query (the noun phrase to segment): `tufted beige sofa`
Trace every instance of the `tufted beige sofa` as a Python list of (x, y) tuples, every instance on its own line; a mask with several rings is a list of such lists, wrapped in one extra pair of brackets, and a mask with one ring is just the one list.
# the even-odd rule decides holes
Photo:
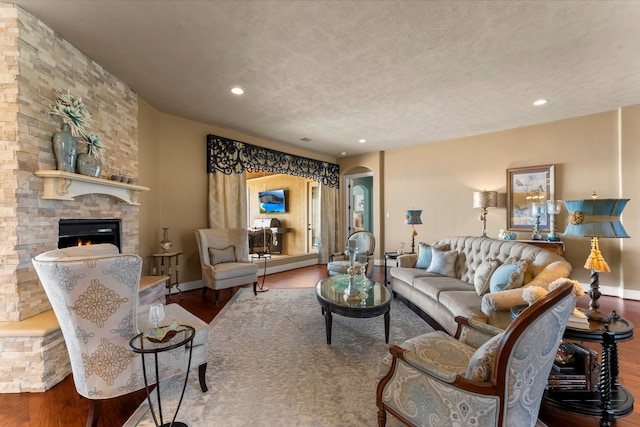
[[(551, 282), (562, 277), (570, 277), (571, 265), (562, 257), (542, 248), (516, 241), (499, 240), (482, 237), (460, 236), (462, 237), (448, 237), (433, 244), (446, 247), (459, 253), (455, 266), (456, 277), (447, 277), (416, 268), (417, 253), (398, 256), (398, 266), (390, 269), (392, 291), (411, 305), (415, 306), (429, 316), (433, 327), (439, 326), (451, 334), (455, 334), (457, 327), (455, 316), (466, 317), (504, 329), (511, 323), (511, 307), (527, 303), (522, 299), (523, 288), (529, 286), (539, 286), (546, 289)], [(509, 258), (532, 260), (525, 275), (524, 287), (479, 295), (473, 285), (475, 272), (481, 263), (489, 258), (503, 262)]]

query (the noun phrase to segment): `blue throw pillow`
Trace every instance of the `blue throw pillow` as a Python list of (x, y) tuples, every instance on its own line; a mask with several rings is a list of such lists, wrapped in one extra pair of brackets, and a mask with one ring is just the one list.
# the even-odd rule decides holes
[(524, 281), (524, 273), (527, 267), (523, 268), (523, 263), (518, 263), (516, 264), (504, 264), (497, 267), (491, 276), (490, 281), (490, 292), (498, 292), (503, 290), (517, 288), (522, 286)]
[(416, 268), (426, 269), (430, 266), (432, 259), (432, 249), (430, 245), (420, 242), (418, 250), (418, 257), (416, 263)]
[(427, 271), (445, 276), (452, 277), (456, 277), (455, 265), (458, 257), (458, 253), (454, 250), (448, 251), (432, 250), (432, 260), (430, 265)]

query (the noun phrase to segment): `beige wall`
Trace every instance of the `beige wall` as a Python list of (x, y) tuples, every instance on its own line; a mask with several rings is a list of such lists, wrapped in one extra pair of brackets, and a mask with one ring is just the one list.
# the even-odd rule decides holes
[(207, 206), (206, 135), (210, 133), (252, 144), (324, 161), (335, 162), (334, 158), (320, 155), (220, 128), (162, 113), (142, 100), (139, 101), (139, 130), (140, 184), (152, 189), (141, 198), (140, 215), (140, 254), (145, 260), (145, 271), (149, 272), (149, 260), (152, 254), (159, 252), (159, 243), (161, 239), (162, 227), (169, 227), (170, 238), (173, 242), (172, 250), (182, 251), (180, 282), (196, 281), (201, 278), (200, 263), (194, 235), (196, 228), (207, 228)]
[[(623, 196), (631, 199), (623, 216), (625, 228), (632, 238), (621, 240), (606, 239), (600, 242), (602, 251), (613, 272), (601, 274), (600, 281), (606, 292), (617, 293), (622, 289), (640, 291), (636, 268), (633, 262), (640, 246), (638, 215), (638, 175), (637, 166), (640, 159), (640, 106), (621, 109), (622, 134), (618, 130), (619, 115), (617, 111), (448, 141), (421, 145), (413, 147), (387, 151), (384, 157), (384, 237), (386, 251), (397, 249), (400, 241), (410, 242), (409, 226), (404, 224), (404, 210), (414, 207), (423, 210), (422, 225), (416, 226), (418, 233), (417, 240), (429, 242), (451, 235), (481, 235), (481, 227), (478, 210), (472, 208), (472, 192), (483, 189), (499, 191), (503, 206), (489, 210), (487, 228), (489, 237), (496, 237), (500, 228), (506, 228), (506, 209), (503, 204), (506, 188), (506, 172), (508, 168), (555, 164), (556, 198), (564, 200), (586, 198), (595, 190), (602, 198)], [(589, 283), (589, 272), (582, 267), (589, 252), (588, 239), (567, 237), (565, 241), (567, 257), (575, 269), (572, 277), (584, 283)], [(558, 229), (562, 231), (566, 225), (566, 208), (557, 219)], [(530, 238), (530, 233), (519, 233), (519, 239)], [(621, 246), (626, 254), (621, 256)]]

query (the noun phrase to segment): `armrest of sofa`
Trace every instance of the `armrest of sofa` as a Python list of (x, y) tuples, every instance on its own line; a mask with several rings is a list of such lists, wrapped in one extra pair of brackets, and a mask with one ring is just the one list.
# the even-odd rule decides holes
[(410, 268), (415, 268), (418, 256), (417, 254), (402, 254), (404, 255), (399, 255), (396, 259), (398, 268), (399, 267)]

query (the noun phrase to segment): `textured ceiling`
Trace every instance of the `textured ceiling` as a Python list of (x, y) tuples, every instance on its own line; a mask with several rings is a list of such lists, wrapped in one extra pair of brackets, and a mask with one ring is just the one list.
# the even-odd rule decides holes
[[(594, 1), (424, 1), (96, 1), (19, 0), (14, 1), (127, 84), (146, 101), (163, 112), (257, 136), (336, 157), (426, 143), (602, 112), (640, 103), (640, 1)], [(246, 95), (236, 97), (228, 91), (234, 84), (243, 87)], [(552, 99), (546, 107), (533, 107), (531, 103), (538, 98)]]

